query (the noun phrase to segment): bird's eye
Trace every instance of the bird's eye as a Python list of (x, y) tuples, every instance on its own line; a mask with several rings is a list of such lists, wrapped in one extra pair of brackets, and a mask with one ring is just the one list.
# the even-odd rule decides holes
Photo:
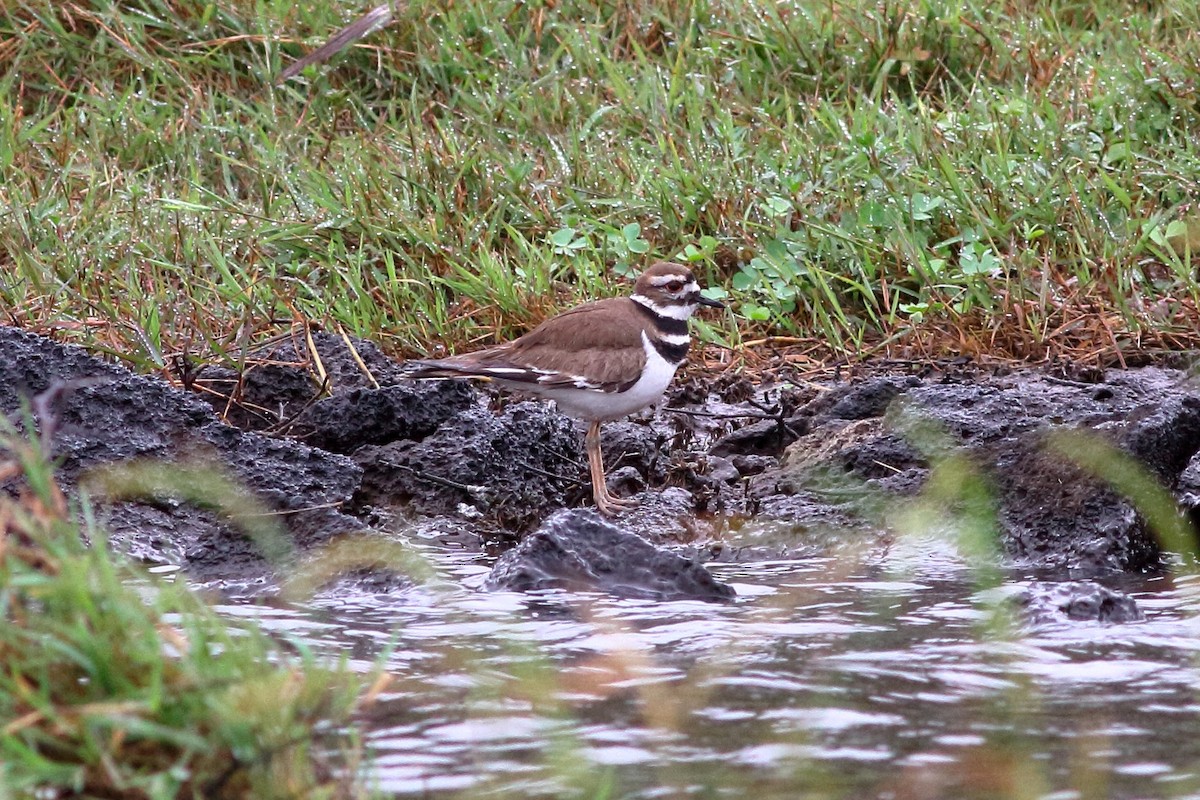
[(682, 290), (684, 286), (683, 282), (679, 280), (674, 280), (664, 285), (666, 290), (671, 293), (676, 293)]

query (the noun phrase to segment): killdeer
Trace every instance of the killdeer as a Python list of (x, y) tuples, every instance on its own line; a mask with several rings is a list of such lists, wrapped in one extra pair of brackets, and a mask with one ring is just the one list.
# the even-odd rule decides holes
[(530, 332), (508, 343), (444, 359), (407, 362), (409, 378), (473, 378), (490, 380), (502, 387), (553, 399), (564, 413), (588, 422), (585, 443), (595, 504), (599, 512), (607, 516), (636, 505), (636, 501), (611, 496), (606, 485), (599, 435), (601, 422), (621, 418), (658, 401), (686, 356), (690, 342), (687, 322), (700, 305), (723, 309), (722, 303), (703, 297), (698, 283), (686, 265), (659, 261), (638, 277), (632, 296), (589, 302), (552, 317)]

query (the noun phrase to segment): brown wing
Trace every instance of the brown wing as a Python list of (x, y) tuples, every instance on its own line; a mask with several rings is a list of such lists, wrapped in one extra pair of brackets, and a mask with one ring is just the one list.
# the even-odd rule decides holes
[(461, 357), (480, 367), (511, 366), (528, 368), (542, 374), (538, 381), (543, 386), (558, 384), (547, 373), (562, 374), (561, 385), (576, 385), (575, 376), (586, 376), (591, 384), (606, 391), (614, 391), (637, 380), (645, 364), (646, 357), (642, 338), (643, 320), (629, 298), (612, 298), (582, 305), (549, 319), (532, 331), (512, 342)]

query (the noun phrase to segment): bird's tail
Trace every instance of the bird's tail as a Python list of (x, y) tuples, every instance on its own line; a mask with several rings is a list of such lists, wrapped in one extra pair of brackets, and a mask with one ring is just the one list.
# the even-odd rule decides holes
[[(564, 377), (558, 372), (499, 361), (491, 362), (482, 362), (467, 358), (450, 358), (448, 359), (410, 361), (405, 363), (403, 377), (415, 379), (441, 379), (460, 378), (496, 382), (505, 386), (536, 391), (561, 383)], [(568, 376), (574, 385), (579, 381), (573, 376)]]
[(439, 360), (414, 360), (405, 362), (402, 366), (402, 377), (409, 379), (437, 379), (462, 378), (489, 379), (486, 370), (481, 371), (478, 367), (458, 362), (452, 359), (443, 359)]

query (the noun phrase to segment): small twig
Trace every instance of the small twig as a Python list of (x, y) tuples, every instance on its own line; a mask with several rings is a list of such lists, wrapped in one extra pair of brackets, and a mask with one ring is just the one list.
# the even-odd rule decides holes
[(280, 509), (256, 513), (250, 513), (238, 515), (242, 518), (259, 518), (282, 517), (324, 509), (334, 509), (342, 507), (345, 501), (334, 501), (328, 503), (316, 504), (299, 508), (289, 509)]
[[(577, 478), (574, 478), (553, 473), (520, 460), (514, 459), (515, 464), (529, 471), (547, 478), (577, 486), (582, 486), (586, 484)], [(570, 463), (575, 464), (574, 459), (567, 459)]]
[(466, 485), (434, 474), (421, 472), (408, 465), (389, 462), (381, 462), (386, 466), (406, 470), (419, 480), (423, 480), (429, 483), (459, 490), (473, 497), (486, 493), (486, 487)]
[(380, 386), (372, 373), (361, 357), (340, 322), (337, 326), (338, 331), (353, 359), (357, 365), (366, 376), (374, 389), (379, 389)]
[(724, 413), (685, 409), (668, 408), (664, 408), (663, 411), (671, 413), (689, 416), (722, 419), (742, 419), (747, 418), (765, 420), (782, 421), (781, 413), (756, 413), (752, 412)]

